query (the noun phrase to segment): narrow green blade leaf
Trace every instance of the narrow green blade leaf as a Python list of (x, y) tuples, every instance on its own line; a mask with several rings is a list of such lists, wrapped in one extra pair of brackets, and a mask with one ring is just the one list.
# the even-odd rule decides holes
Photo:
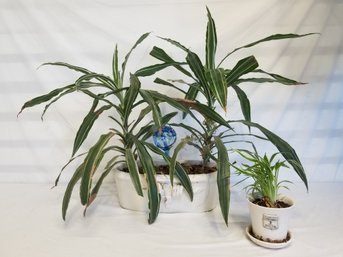
[(219, 197), (219, 201), (222, 214), (223, 217), (225, 221), (226, 225), (228, 225), (228, 218), (230, 203), (230, 168), (228, 155), (227, 150), (225, 146), (219, 137), (214, 137), (214, 141), (218, 150), (217, 171), (217, 181)]
[(139, 37), (139, 38), (130, 50), (125, 57), (123, 64), (122, 62), (122, 67), (121, 82), (123, 82), (126, 66), (130, 56), (133, 50), (149, 36), (150, 32), (146, 33), (145, 33)]
[(241, 77), (241, 76), (250, 72), (254, 70), (258, 67), (258, 63), (254, 56), (250, 56), (240, 60), (235, 66), (226, 76), (226, 80), (229, 86), (230, 85), (235, 84), (235, 81)]
[(174, 177), (176, 166), (178, 153), (191, 141), (191, 138), (189, 137), (187, 137), (183, 139), (178, 143), (173, 152), (173, 154), (170, 160), (169, 170), (170, 176), (171, 185), (173, 186)]
[(42, 95), (34, 98), (24, 103), (24, 104), (19, 112), (17, 116), (19, 116), (24, 109), (27, 108), (35, 106), (48, 101), (57, 96), (64, 91), (65, 91), (74, 87), (75, 87), (75, 84), (72, 84), (67, 86), (53, 90), (47, 94)]
[(89, 133), (95, 122), (101, 114), (102, 112), (111, 108), (111, 106), (107, 105), (101, 107), (97, 110), (95, 112), (95, 109), (99, 101), (95, 99), (93, 102), (93, 105), (89, 112), (85, 117), (78, 130), (75, 138), (73, 147), (72, 156), (70, 157), (73, 157), (87, 137)]
[(156, 103), (148, 90), (144, 90), (142, 89), (139, 91), (143, 99), (148, 103), (151, 108), (154, 122), (157, 128), (160, 128), (162, 125), (161, 116), (161, 112), (159, 107), (157, 103)]
[(190, 51), (189, 50), (186, 60), (189, 66), (193, 72), (196, 78), (198, 79), (202, 89), (204, 90), (206, 99), (208, 100), (211, 99), (211, 94), (207, 82), (204, 68), (199, 57), (194, 53)]
[(173, 84), (160, 78), (156, 78), (154, 81), (155, 83), (168, 86), (177, 90), (183, 93), (184, 94), (185, 94), (187, 93), (183, 90), (179, 88)]
[(260, 69), (257, 70), (253, 71), (253, 72), (265, 74), (270, 76), (275, 79), (275, 80), (271, 82), (275, 82), (286, 85), (303, 85), (308, 83), (299, 82), (282, 76), (277, 74), (269, 73)]
[(92, 73), (92, 72), (82, 67), (77, 66), (62, 62), (46, 62), (48, 63), (44, 63), (40, 66), (52, 65), (53, 66), (60, 66), (65, 67), (72, 70), (86, 74)]
[(138, 167), (132, 151), (130, 148), (126, 148), (128, 149), (125, 149), (125, 158), (129, 173), (135, 189), (138, 195), (143, 196), (142, 186), (141, 185), (139, 175)]
[(150, 90), (145, 90), (149, 92), (152, 97), (156, 100), (163, 102), (165, 102), (177, 109), (183, 112), (189, 112), (189, 111), (184, 105), (179, 103), (178, 99), (171, 98), (167, 96), (156, 91)]
[(206, 68), (209, 69), (215, 69), (215, 59), (217, 44), (217, 37), (215, 23), (208, 8), (206, 6), (208, 19), (207, 25), (206, 38)]
[[(191, 201), (193, 201), (194, 194), (193, 191), (192, 184), (189, 177), (187, 173), (179, 162), (176, 162), (175, 169), (175, 175), (179, 180), (182, 186), (184, 187), (187, 192), (189, 196)], [(154, 145), (150, 143), (145, 143), (146, 146), (152, 151), (157, 154), (162, 156), (168, 165), (170, 166), (171, 158), (167, 155), (160, 149), (158, 148)]]
[(193, 109), (197, 111), (201, 114), (207, 119), (210, 119), (216, 122), (221, 125), (226, 127), (230, 129), (232, 129), (232, 127), (215, 111), (207, 106), (200, 103), (199, 102), (191, 101), (183, 99), (176, 99), (179, 103), (183, 104), (185, 107)]
[(73, 175), (71, 179), (70, 179), (65, 192), (64, 195), (62, 203), (62, 217), (64, 221), (66, 219), (66, 215), (70, 200), (72, 193), (73, 190), (77, 182), (82, 176), (84, 169), (84, 163), (82, 163), (76, 170)]
[(159, 211), (160, 202), (161, 198), (159, 193), (155, 176), (155, 167), (154, 167), (152, 159), (150, 155), (144, 146), (139, 140), (135, 140), (135, 143), (140, 162), (144, 171), (146, 174), (146, 176), (148, 184), (148, 189), (149, 209), (150, 209), (148, 222), (151, 224), (155, 221), (158, 215)]
[(240, 102), (241, 110), (246, 121), (250, 122), (251, 120), (251, 115), (250, 102), (247, 96), (243, 90), (239, 87), (236, 85), (231, 85), (231, 86), (235, 91), (238, 97)]
[(159, 37), (159, 38), (168, 42), (177, 47), (186, 52), (188, 52), (188, 48), (184, 46), (180, 43), (179, 42), (172, 39), (168, 38)]
[(225, 73), (223, 69), (211, 69), (206, 72), (207, 82), (208, 80), (209, 84), (210, 90), (217, 100), (222, 108), (226, 111), (227, 103), (227, 86), (226, 82)]
[(275, 40), (282, 40), (287, 39), (298, 38), (316, 34), (319, 34), (317, 33), (298, 34), (294, 34), (288, 33), (290, 34), (275, 34), (264, 38), (254, 42), (235, 49), (227, 54), (222, 60), (219, 64), (218, 66), (229, 56), (235, 52), (239, 50), (244, 48), (248, 48), (256, 45), (260, 43)]
[(117, 86), (119, 88), (123, 87), (122, 86), (120, 82), (120, 73), (118, 65), (118, 48), (116, 44), (115, 49), (113, 55), (112, 62), (112, 66), (113, 80)]
[(303, 182), (308, 190), (308, 183), (305, 171), (298, 156), (297, 156), (296, 152), (288, 143), (278, 136), (272, 132), (260, 125), (256, 123), (241, 120), (237, 121), (230, 121), (230, 123), (233, 122), (237, 122), (242, 123), (248, 126), (254, 127), (260, 130), (279, 151), (283, 156), (291, 165)]
[(99, 139), (96, 144), (92, 147), (90, 149), (85, 159), (84, 164), (84, 169), (80, 187), (80, 192), (81, 204), (86, 205), (89, 199), (90, 194), (89, 193), (90, 188), (91, 184), (91, 179), (95, 172), (99, 163), (99, 161), (103, 156), (103, 150), (106, 145), (110, 139), (114, 134), (113, 132), (109, 132), (109, 133), (101, 135)]
[(150, 76), (154, 74), (159, 71), (171, 66), (175, 67), (176, 66), (180, 66), (180, 63), (174, 62), (167, 62), (169, 63), (164, 63), (156, 64), (149, 66), (147, 66), (136, 71), (135, 74), (137, 76), (141, 77)]
[(123, 119), (126, 124), (127, 122), (131, 112), (132, 112), (133, 105), (135, 102), (137, 98), (138, 92), (139, 94), (140, 84), (141, 86), (140, 82), (136, 76), (131, 74), (130, 79), (130, 86), (125, 95), (124, 100), (124, 112)]

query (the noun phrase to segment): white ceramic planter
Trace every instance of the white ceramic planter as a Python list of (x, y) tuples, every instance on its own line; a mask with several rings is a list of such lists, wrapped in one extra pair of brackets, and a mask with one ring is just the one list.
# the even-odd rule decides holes
[(252, 203), (251, 198), (248, 198), (252, 230), (255, 235), (259, 237), (264, 241), (275, 240), (281, 241), (286, 239), (288, 231), (289, 225), (289, 220), (294, 206), (294, 202), (290, 198), (286, 197), (280, 197), (280, 201), (281, 200), (290, 205), (290, 207), (284, 208), (269, 208), (260, 206)]
[[(217, 182), (216, 184), (217, 171), (209, 174), (189, 175), (192, 185), (194, 194), (192, 203), (187, 192), (182, 186), (176, 177), (174, 180), (174, 186), (172, 187), (170, 183), (170, 179), (168, 175), (157, 175), (156, 179), (161, 197), (160, 212), (163, 213), (188, 212), (203, 212), (212, 210), (217, 206), (218, 202)], [(137, 194), (131, 181), (129, 173), (118, 170), (115, 170), (114, 175), (119, 202), (121, 207), (126, 209), (138, 211), (148, 211), (147, 183), (143, 175), (139, 176), (142, 184), (144, 197), (142, 197)]]

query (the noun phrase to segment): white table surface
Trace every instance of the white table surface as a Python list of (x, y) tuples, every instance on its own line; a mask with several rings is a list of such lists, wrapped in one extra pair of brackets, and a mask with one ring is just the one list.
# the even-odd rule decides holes
[(86, 218), (82, 216), (83, 210), (78, 202), (77, 193), (73, 195), (66, 223), (61, 219), (61, 202), (64, 190), (62, 185), (50, 191), (50, 184), (0, 184), (0, 257), (7, 257), (58, 257), (74, 257), (78, 256), (87, 257), (127, 256), (132, 257), (176, 256), (180, 257), (221, 256), (280, 256), (343, 257), (343, 183), (311, 183), (308, 195), (302, 184), (293, 185), (290, 194), (296, 201), (296, 206), (291, 225), (291, 230), (294, 236), (292, 244), (287, 248), (276, 250), (266, 249), (255, 245), (245, 236), (245, 228), (249, 225), (248, 211), (243, 192), (233, 188), (230, 215), (230, 223), (228, 228), (224, 225), (218, 208), (211, 212), (196, 214), (160, 214), (156, 222), (152, 225), (148, 225), (146, 214), (121, 209), (117, 203), (114, 185), (106, 184), (101, 190), (97, 200), (88, 210)]

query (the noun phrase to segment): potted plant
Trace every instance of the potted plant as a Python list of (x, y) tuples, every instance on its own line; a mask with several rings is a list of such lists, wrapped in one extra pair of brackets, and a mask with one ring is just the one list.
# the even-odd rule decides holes
[[(230, 196), (230, 163), (228, 151), (234, 149), (237, 142), (250, 144), (252, 139), (268, 140), (276, 147), (293, 168), (307, 187), (307, 178), (303, 167), (294, 149), (284, 140), (260, 124), (252, 122), (250, 101), (243, 89), (244, 82), (257, 83), (276, 83), (286, 85), (298, 85), (305, 84), (283, 76), (265, 71), (259, 68), (259, 64), (253, 55), (238, 60), (233, 67), (223, 67), (225, 60), (237, 51), (254, 46), (261, 43), (269, 41), (304, 37), (313, 34), (275, 34), (249, 44), (236, 48), (223, 57), (217, 64), (216, 52), (217, 44), (216, 24), (208, 8), (207, 11), (208, 20), (207, 24), (205, 48), (205, 61), (201, 62), (200, 56), (176, 40), (160, 37), (185, 53), (185, 59), (181, 61), (175, 60), (164, 50), (155, 45), (149, 54), (162, 62), (138, 70), (134, 75), (141, 76), (150, 76), (168, 67), (172, 67), (181, 72), (186, 79), (171, 79), (167, 80), (156, 77), (155, 83), (170, 87), (182, 93), (185, 97), (176, 99), (181, 104), (190, 109), (190, 113), (184, 113), (184, 117), (190, 114), (194, 121), (192, 125), (182, 123), (170, 125), (182, 127), (191, 135), (176, 148), (172, 160), (174, 161), (183, 145), (189, 144), (199, 150), (202, 161), (202, 168), (204, 173), (214, 171), (208, 168), (210, 163), (215, 162), (217, 171), (217, 186), (221, 211), (226, 224), (228, 224), (228, 220)], [(231, 120), (225, 121), (218, 111), (219, 106), (227, 113), (228, 95), (230, 90), (237, 94), (244, 120)], [(234, 128), (238, 123), (246, 126), (248, 131), (239, 132)], [(251, 133), (252, 128), (259, 130), (259, 134)], [(201, 117), (195, 114), (200, 111)], [(184, 86), (189, 87), (184, 90)]]
[(275, 153), (269, 157), (265, 154), (261, 157), (257, 152), (255, 148), (253, 152), (241, 149), (236, 151), (244, 160), (240, 166), (232, 164), (238, 175), (244, 175), (246, 179), (253, 180), (246, 188), (248, 193), (248, 201), (251, 221), (251, 225), (247, 230), (248, 236), (256, 243), (263, 246), (271, 248), (275, 248), (287, 246), (290, 243), (291, 235), (288, 229), (289, 220), (294, 206), (294, 201), (290, 198), (280, 194), (280, 188), (289, 188), (284, 184), (291, 182), (287, 180), (279, 180), (280, 169), (289, 168), (285, 160), (276, 160), (279, 153)]
[[(70, 199), (74, 188), (79, 181), (80, 187), (80, 196), (81, 204), (85, 206), (85, 211), (95, 199), (103, 181), (117, 165), (124, 163), (126, 167), (135, 193), (141, 197), (145, 195), (148, 200), (149, 218), (149, 223), (153, 223), (158, 215), (161, 197), (156, 179), (156, 172), (151, 152), (147, 146), (146, 139), (152, 136), (154, 132), (170, 121), (178, 112), (171, 112), (162, 116), (158, 104), (166, 99), (166, 96), (159, 95), (158, 93), (143, 89), (137, 76), (131, 74), (126, 82), (125, 69), (131, 53), (150, 33), (146, 33), (140, 37), (125, 57), (120, 70), (118, 64), (118, 50), (116, 45), (113, 57), (112, 66), (113, 76), (108, 76), (91, 71), (85, 68), (60, 62), (44, 63), (44, 65), (62, 66), (81, 73), (80, 77), (70, 85), (55, 89), (48, 93), (34, 98), (24, 103), (18, 115), (25, 109), (41, 104), (46, 103), (41, 119), (49, 107), (64, 96), (71, 93), (80, 92), (90, 97), (92, 104), (88, 112), (84, 118), (76, 134), (70, 160), (62, 169), (55, 182), (56, 186), (64, 169), (74, 160), (84, 157), (80, 164), (76, 169), (67, 186), (62, 203), (62, 216), (65, 220)], [(113, 126), (105, 129), (104, 134), (100, 135), (96, 143), (85, 153), (77, 154), (99, 116), (110, 111), (109, 117), (113, 122)], [(173, 163), (176, 165), (175, 174), (188, 193), (192, 196), (192, 190), (188, 176), (179, 163)], [(187, 113), (187, 108), (172, 99), (168, 99), (169, 103)], [(99, 177), (93, 176), (101, 169), (103, 170)], [(138, 162), (141, 167), (141, 171), (144, 175), (139, 174)], [(103, 168), (99, 165), (107, 160)], [(155, 100), (155, 96), (159, 96), (159, 101)], [(166, 162), (170, 160), (165, 156)], [(134, 115), (135, 111), (138, 115)]]

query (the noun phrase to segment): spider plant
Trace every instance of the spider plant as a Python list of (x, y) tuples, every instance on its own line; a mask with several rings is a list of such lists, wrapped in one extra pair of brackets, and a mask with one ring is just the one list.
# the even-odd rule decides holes
[(236, 165), (232, 165), (236, 171), (238, 175), (242, 175), (246, 176), (246, 179), (250, 178), (254, 181), (246, 187), (247, 191), (251, 193), (253, 199), (263, 201), (265, 206), (273, 208), (277, 207), (277, 204), (279, 193), (280, 188), (287, 188), (283, 183), (290, 183), (290, 181), (286, 180), (279, 181), (279, 173), (281, 168), (289, 168), (285, 160), (282, 161), (274, 159), (281, 153), (275, 153), (269, 157), (265, 154), (261, 157), (256, 151), (252, 152), (244, 149), (234, 151), (250, 163), (242, 163), (240, 167)]
[[(175, 79), (167, 80), (156, 77), (155, 83), (171, 87), (179, 91), (184, 95), (184, 99), (177, 99), (177, 101), (193, 111), (201, 112), (203, 118), (192, 115), (197, 126), (182, 124), (172, 124), (188, 130), (193, 140), (186, 142), (199, 150), (205, 170), (210, 160), (217, 162), (219, 201), (224, 220), (228, 225), (228, 219), (230, 195), (230, 163), (227, 149), (234, 148), (234, 144), (238, 142), (252, 142), (244, 137), (246, 136), (270, 141), (293, 167), (307, 187), (307, 178), (303, 167), (294, 149), (284, 140), (260, 124), (252, 122), (250, 101), (243, 89), (243, 84), (247, 82), (254, 83), (276, 83), (286, 85), (298, 85), (305, 84), (283, 76), (265, 71), (259, 68), (259, 63), (253, 55), (248, 56), (237, 61), (233, 67), (223, 67), (225, 60), (236, 52), (268, 41), (299, 38), (313, 34), (275, 34), (234, 49), (224, 56), (220, 61), (216, 64), (217, 35), (215, 21), (207, 7), (207, 15), (208, 19), (206, 33), (204, 61), (200, 60), (200, 56), (179, 42), (169, 38), (160, 37), (185, 53), (185, 59), (181, 61), (174, 60), (166, 51), (154, 45), (150, 55), (162, 62), (138, 70), (134, 75), (141, 76), (150, 76), (168, 67), (176, 68), (187, 80)], [(227, 99), (230, 91), (236, 92), (244, 119), (238, 120), (229, 120), (225, 123), (219, 123), (213, 119), (216, 109), (218, 105), (227, 112)], [(235, 124), (244, 124), (249, 132), (237, 132), (233, 129)], [(263, 133), (255, 134), (250, 132), (253, 127)], [(184, 91), (177, 83), (188, 88)]]
[[(112, 64), (112, 75), (108, 76), (91, 71), (85, 68), (61, 62), (49, 62), (42, 65), (61, 66), (81, 73), (80, 77), (74, 82), (69, 85), (55, 89), (48, 93), (34, 98), (24, 103), (18, 115), (27, 108), (46, 103), (42, 117), (51, 105), (59, 100), (64, 96), (71, 93), (78, 92), (89, 96), (92, 103), (89, 111), (84, 118), (76, 134), (70, 159), (62, 169), (55, 182), (56, 186), (64, 169), (73, 161), (80, 157), (84, 157), (72, 176), (66, 188), (62, 205), (62, 216), (65, 221), (68, 207), (73, 190), (80, 180), (80, 196), (81, 204), (85, 207), (85, 211), (95, 199), (104, 179), (118, 163), (126, 163), (134, 187), (138, 195), (143, 196), (142, 186), (139, 178), (138, 161), (142, 167), (148, 186), (148, 195), (150, 212), (148, 222), (153, 224), (158, 214), (159, 210), (160, 196), (155, 178), (155, 169), (152, 157), (146, 142), (153, 132), (167, 123), (178, 113), (173, 111), (163, 116), (158, 105), (167, 98), (155, 92), (143, 89), (137, 76), (130, 74), (127, 82), (125, 71), (126, 65), (132, 52), (150, 33), (146, 33), (140, 37), (125, 57), (120, 69), (118, 65), (118, 47), (115, 47)], [(108, 113), (109, 117), (113, 122), (113, 126), (106, 128), (97, 141), (86, 153), (78, 153), (97, 119), (104, 113)], [(193, 193), (188, 176), (179, 163), (174, 163), (175, 173), (191, 197)], [(172, 99), (168, 99), (169, 103), (187, 113), (187, 108)], [(96, 180), (94, 174), (102, 168), (102, 172)], [(105, 160), (108, 157), (103, 169), (100, 165)], [(160, 96), (158, 101), (155, 100), (156, 96)], [(167, 162), (171, 159), (165, 156)], [(147, 117), (153, 117), (146, 121)], [(139, 113), (138, 117), (133, 114)]]

